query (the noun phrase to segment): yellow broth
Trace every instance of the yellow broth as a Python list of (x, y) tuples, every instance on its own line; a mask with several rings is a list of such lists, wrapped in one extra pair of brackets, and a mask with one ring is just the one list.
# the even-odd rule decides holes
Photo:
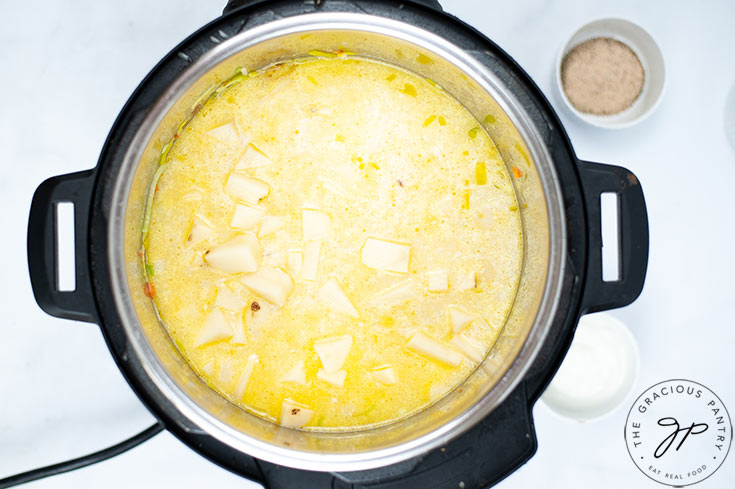
[(511, 306), (519, 278), (522, 250), (521, 227), (510, 177), (494, 143), (467, 110), (434, 83), (390, 65), (342, 56), (286, 62), (243, 76), (205, 104), (177, 136), (155, 189), (145, 255), (153, 299), (161, 318), (181, 352), (209, 386), (247, 410), (284, 425), (307, 429), (352, 429), (394, 421), (432, 404), (460, 383), (494, 343)]

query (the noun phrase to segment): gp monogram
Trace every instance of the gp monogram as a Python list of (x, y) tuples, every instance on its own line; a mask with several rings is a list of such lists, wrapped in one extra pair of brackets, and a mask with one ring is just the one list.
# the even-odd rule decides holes
[(733, 431), (730, 417), (722, 401), (707, 387), (689, 380), (675, 379), (662, 382), (651, 387), (638, 397), (631, 408), (627, 418), (624, 433), (628, 451), (634, 463), (648, 477), (662, 484), (679, 487), (694, 484), (711, 476), (724, 462), (730, 447)]

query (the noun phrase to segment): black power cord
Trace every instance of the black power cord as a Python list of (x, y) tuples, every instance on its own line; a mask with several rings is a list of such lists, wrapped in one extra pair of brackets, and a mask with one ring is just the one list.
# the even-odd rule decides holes
[(95, 464), (102, 461), (109, 459), (125, 452), (143, 443), (159, 433), (163, 430), (163, 425), (156, 423), (145, 430), (117, 444), (96, 452), (80, 457), (59, 463), (35, 469), (8, 477), (0, 479), (0, 489), (5, 489), (44, 478), (68, 472)]

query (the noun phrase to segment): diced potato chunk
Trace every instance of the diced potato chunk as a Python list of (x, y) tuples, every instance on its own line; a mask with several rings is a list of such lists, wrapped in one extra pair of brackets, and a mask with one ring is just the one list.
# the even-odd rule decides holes
[(234, 172), (230, 174), (225, 186), (225, 191), (235, 198), (244, 202), (254, 205), (258, 204), (261, 200), (267, 196), (270, 190), (270, 186), (266, 182), (237, 172)]
[(302, 405), (288, 399), (283, 401), (280, 424), (285, 427), (290, 428), (301, 428), (310, 422), (314, 414), (314, 411), (309, 409)]
[(234, 312), (241, 312), (247, 303), (247, 299), (242, 296), (241, 291), (241, 287), (238, 287), (234, 290), (223, 283), (217, 286), (217, 291), (215, 301), (215, 305), (216, 305), (223, 309)]
[(332, 310), (343, 313), (355, 318), (359, 318), (359, 314), (348, 297), (344, 292), (336, 279), (331, 278), (318, 290), (318, 297), (329, 305)]
[(460, 277), (455, 287), (459, 290), (468, 290), (476, 288), (477, 283), (476, 280), (476, 275), (474, 271), (469, 271)]
[(228, 273), (237, 273), (254, 272), (257, 268), (262, 259), (263, 251), (256, 237), (252, 234), (241, 234), (228, 241), (210, 250), (204, 257), (205, 261), (211, 266)]
[(241, 158), (235, 166), (235, 170), (242, 170), (266, 166), (272, 164), (273, 162), (267, 155), (252, 144), (248, 144)]
[(258, 360), (258, 356), (255, 354), (250, 354), (247, 362), (236, 384), (232, 394), (234, 400), (238, 401), (242, 401), (246, 391), (248, 384)]
[(195, 346), (198, 347), (229, 339), (233, 336), (232, 326), (223, 313), (219, 308), (213, 308), (206, 316), (195, 342)]
[(305, 242), (317, 240), (323, 240), (328, 237), (330, 229), (330, 219), (328, 215), (322, 211), (311, 209), (302, 209), (302, 229), (303, 239)]
[(398, 380), (394, 367), (390, 366), (385, 366), (370, 372), (371, 378), (375, 381), (384, 385), (392, 385), (397, 384)]
[(287, 257), (287, 262), (288, 268), (292, 275), (297, 277), (301, 274), (303, 261), (303, 254), (301, 251), (293, 250), (288, 252)]
[(265, 209), (255, 206), (240, 204), (236, 204), (230, 225), (231, 227), (246, 230), (254, 227), (261, 222), (265, 214)]
[(461, 334), (453, 336), (449, 343), (466, 356), (466, 357), (475, 362), (480, 362), (483, 358), (483, 353), (479, 344), (465, 335)]
[(428, 290), (434, 292), (443, 292), (448, 290), (448, 274), (446, 270), (439, 270), (435, 271), (427, 272), (428, 284)]
[(262, 266), (255, 272), (244, 275), (241, 279), (241, 283), (257, 295), (278, 306), (283, 306), (293, 289), (293, 282), (290, 276), (282, 270), (274, 267)]
[(193, 245), (203, 241), (214, 234), (214, 227), (206, 218), (196, 215), (193, 219), (191, 228), (187, 237), (187, 242)]
[(223, 143), (230, 145), (234, 145), (238, 143), (240, 139), (239, 133), (233, 122), (229, 122), (222, 125), (207, 131), (207, 135), (212, 137)]
[(449, 305), (448, 310), (450, 322), (454, 333), (458, 333), (468, 327), (472, 322), (480, 317), (478, 314), (465, 311)]
[(303, 361), (299, 361), (293, 366), (284, 374), (279, 378), (279, 382), (286, 382), (301, 385), (305, 384), (306, 382), (305, 370)]
[(410, 252), (410, 245), (383, 240), (375, 238), (367, 238), (363, 246), (361, 253), (361, 259), (363, 263), (370, 268), (401, 273), (407, 273), (409, 264)]
[(379, 292), (378, 292), (372, 302), (385, 306), (392, 306), (405, 303), (417, 297), (418, 295), (418, 291), (413, 280), (412, 279), (408, 279)]
[(416, 332), (410, 339), (407, 344), (408, 348), (427, 356), (433, 359), (454, 367), (458, 366), (461, 362), (463, 357), (460, 353), (450, 348), (421, 332)]
[(324, 370), (328, 373), (332, 373), (341, 369), (345, 361), (353, 343), (353, 339), (351, 335), (343, 335), (342, 336), (324, 339), (315, 342), (314, 347), (321, 361)]
[(271, 216), (266, 216), (263, 221), (258, 231), (258, 236), (263, 237), (272, 234), (281, 229), (286, 225), (285, 221), (277, 217)]
[(301, 278), (305, 280), (317, 280), (322, 244), (321, 241), (309, 241), (304, 247), (304, 254), (301, 273)]
[(317, 372), (317, 378), (334, 386), (342, 388), (344, 384), (346, 377), (347, 372), (344, 370), (339, 370), (335, 372), (328, 373), (323, 369), (319, 369)]

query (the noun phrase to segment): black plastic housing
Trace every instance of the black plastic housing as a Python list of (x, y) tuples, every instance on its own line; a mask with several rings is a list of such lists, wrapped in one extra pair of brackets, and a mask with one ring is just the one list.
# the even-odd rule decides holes
[[(531, 410), (559, 366), (569, 346), (579, 317), (584, 313), (624, 306), (636, 299), (644, 283), (648, 253), (648, 226), (642, 190), (636, 177), (624, 168), (578, 161), (562, 125), (547, 100), (526, 73), (504, 51), (472, 27), (443, 12), (434, 0), (395, 1), (383, 0), (267, 0), (253, 1), (231, 0), (222, 17), (203, 27), (171, 51), (141, 83), (118, 116), (103, 148), (96, 169), (55, 177), (39, 186), (33, 200), (29, 222), (28, 244), (29, 268), (36, 301), (49, 315), (99, 323), (113, 357), (134, 391), (165, 427), (190, 447), (217, 464), (270, 488), (457, 488), (478, 489), (492, 486), (522, 465), (536, 452), (537, 444)], [(423, 27), (459, 46), (490, 68), (509, 88), (530, 115), (551, 156), (563, 191), (567, 230), (567, 266), (563, 273), (563, 289), (550, 333), (527, 375), (510, 396), (478, 425), (446, 445), (419, 458), (380, 469), (345, 473), (311, 472), (278, 466), (236, 451), (207, 435), (190, 430), (173, 405), (151, 383), (134, 355), (128, 355), (128, 344), (109, 290), (111, 278), (108, 266), (108, 230), (112, 189), (119, 175), (122, 158), (141, 120), (182, 70), (216, 45), (211, 37), (221, 31), (231, 37), (242, 31), (284, 16), (333, 11), (348, 11), (386, 17)], [(75, 203), (76, 235), (77, 290), (71, 293), (56, 291), (55, 205), (66, 200)], [(601, 281), (600, 193), (615, 192), (618, 196), (622, 279), (613, 283)]]

